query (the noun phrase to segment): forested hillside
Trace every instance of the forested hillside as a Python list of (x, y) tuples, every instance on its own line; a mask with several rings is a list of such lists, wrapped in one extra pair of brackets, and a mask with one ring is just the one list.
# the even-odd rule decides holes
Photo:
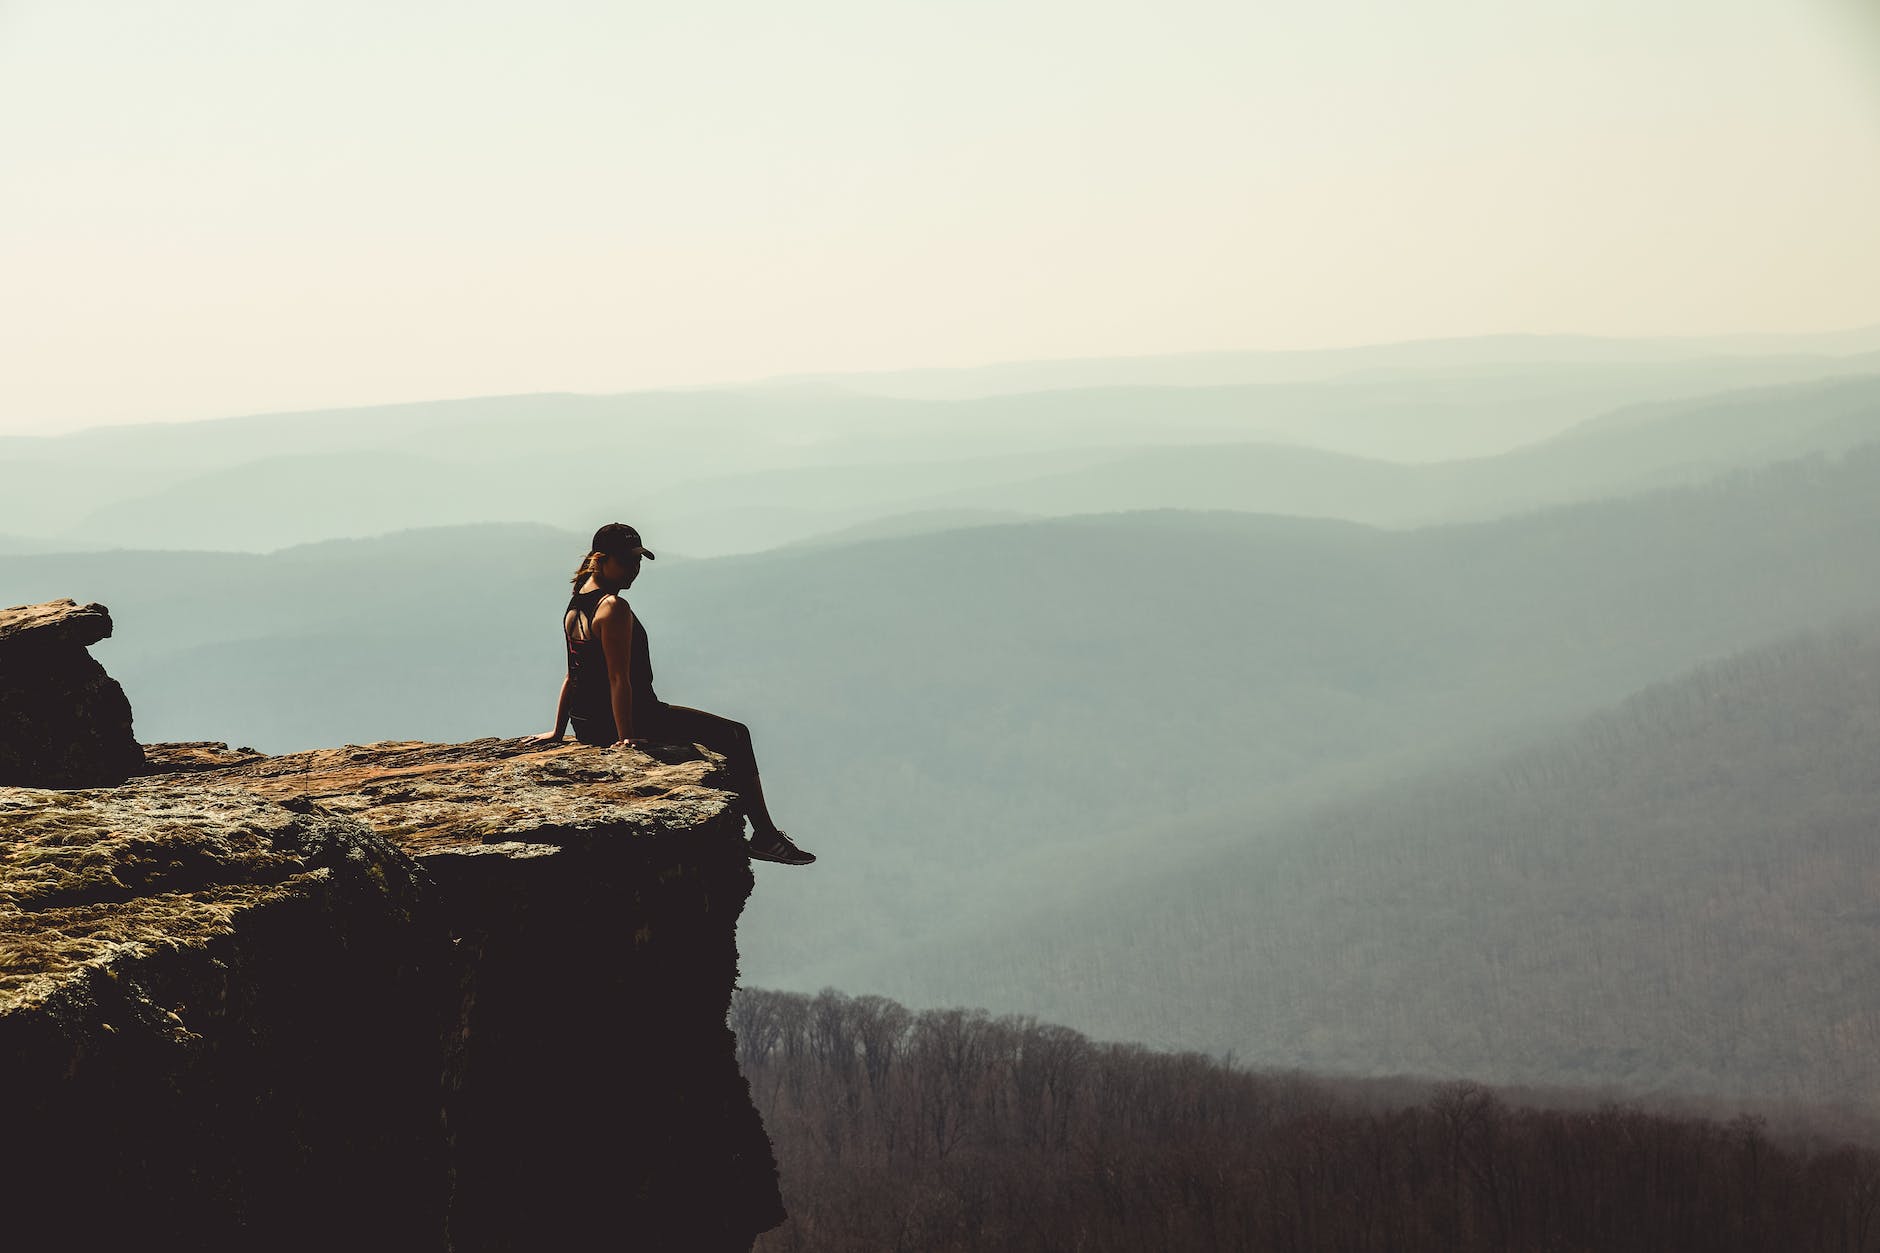
[(1133, 1253), (1151, 1249), (1377, 1253), (1485, 1253), (1509, 1250), (1744, 1253), (1869, 1253), (1880, 1245), (1880, 1154), (1741, 1115), (1724, 1123), (1613, 1104), (1537, 1105), (1471, 1084), (1334, 1084), (1301, 1075), (1235, 1070), (1206, 1057), (1094, 1042), (1061, 1026), (955, 1008), (912, 1012), (882, 997), (808, 996), (744, 989), (732, 1005), (742, 1067), (774, 1141), (790, 1222), (759, 1241), (761, 1253), (878, 1253), (882, 1250)]
[(1249, 831), (1238, 846), (1162, 871), (1147, 857), (1129, 888), (966, 938), (908, 985), (928, 1002), (973, 994), (1002, 1006), (1024, 1005), (1110, 1035), (1236, 1051), (1262, 1063), (1358, 1073), (1404, 1070), (1501, 1082), (1623, 1083), (1633, 1089), (1779, 1098), (1880, 1110), (1880, 622), (1754, 650), (1651, 688), (1556, 738), (1334, 805), (1294, 824)]

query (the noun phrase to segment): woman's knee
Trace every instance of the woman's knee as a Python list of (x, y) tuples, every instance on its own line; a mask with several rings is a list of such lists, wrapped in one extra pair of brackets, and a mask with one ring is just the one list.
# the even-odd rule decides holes
[(735, 769), (755, 770), (755, 755), (748, 726), (735, 720), (726, 719), (720, 729), (721, 739), (709, 746), (725, 753), (732, 761)]
[(749, 745), (751, 737), (747, 725), (737, 720), (720, 715), (704, 713), (705, 730), (715, 739), (727, 743)]

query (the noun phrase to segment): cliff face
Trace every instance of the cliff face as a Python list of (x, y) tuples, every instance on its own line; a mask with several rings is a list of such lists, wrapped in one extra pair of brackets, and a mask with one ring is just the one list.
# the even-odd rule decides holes
[(725, 1014), (736, 976), (735, 924), (753, 881), (720, 758), (691, 746), (640, 752), (484, 739), (466, 744), (385, 743), (270, 757), (210, 744), (145, 746), (148, 773), (89, 791), (0, 786), (0, 1197), (0, 1229), (9, 1243), (210, 1249), (740, 1249), (783, 1217), (770, 1147), (739, 1072)]

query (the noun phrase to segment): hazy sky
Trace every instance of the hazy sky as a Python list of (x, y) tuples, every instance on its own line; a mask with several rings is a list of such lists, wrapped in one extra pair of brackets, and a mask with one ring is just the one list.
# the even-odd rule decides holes
[(1880, 322), (1880, 34), (1873, 0), (713, 0), (652, 4), (628, 0), (0, 0), (0, 429), (17, 431), (335, 404), (535, 390), (603, 391), (803, 372), (1224, 348), (1287, 348), (1506, 331), (1660, 334), (1827, 329)]

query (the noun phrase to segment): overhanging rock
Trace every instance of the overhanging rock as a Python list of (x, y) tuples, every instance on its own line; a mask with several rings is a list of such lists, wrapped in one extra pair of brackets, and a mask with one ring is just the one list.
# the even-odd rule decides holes
[(86, 787), (120, 783), (141, 767), (141, 750), (133, 735), (131, 708), (119, 684), (88, 654), (89, 646), (112, 635), (110, 612), (96, 603), (81, 606), (69, 598), (43, 603), (0, 608), (0, 784), (51, 787)]

